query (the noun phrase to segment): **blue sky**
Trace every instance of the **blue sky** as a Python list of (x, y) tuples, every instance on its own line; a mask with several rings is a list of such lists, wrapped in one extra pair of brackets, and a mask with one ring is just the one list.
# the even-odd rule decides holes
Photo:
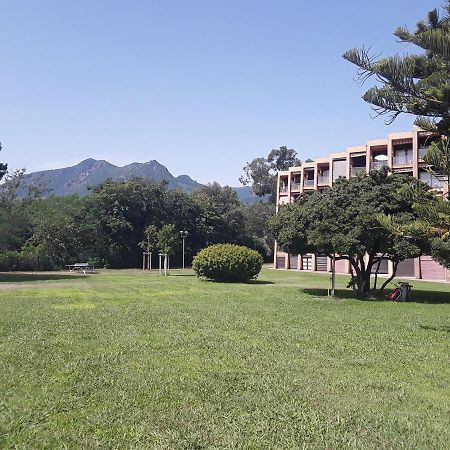
[(119, 165), (156, 159), (175, 175), (187, 174), (201, 182), (217, 181), (223, 184), (237, 185), (244, 163), (282, 145), (297, 149), (301, 159), (317, 157), (412, 127), (413, 119), (407, 116), (386, 127), (383, 118), (372, 119), (370, 108), (360, 99), (363, 89), (355, 81), (356, 69), (340, 57), (349, 48), (365, 45), (384, 55), (414, 50), (397, 43), (392, 33), (398, 25), (413, 26), (428, 10), (441, 5), (438, 1), (383, 0), (373, 1), (318, 2), (271, 0), (184, 1), (46, 0), (0, 0), (0, 39), (1, 59), (0, 82), (0, 139), (4, 147), (0, 160), (8, 162), (11, 169), (24, 167), (29, 171), (68, 166), (90, 157), (105, 159)]

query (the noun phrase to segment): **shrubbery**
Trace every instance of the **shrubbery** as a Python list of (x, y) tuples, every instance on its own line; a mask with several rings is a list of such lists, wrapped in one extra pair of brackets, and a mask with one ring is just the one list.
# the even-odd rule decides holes
[(262, 268), (263, 260), (262, 256), (256, 251), (243, 246), (231, 244), (217, 244), (208, 247), (200, 251), (193, 260), (192, 267), (197, 276), (211, 280), (223, 282), (244, 282), (257, 277)]

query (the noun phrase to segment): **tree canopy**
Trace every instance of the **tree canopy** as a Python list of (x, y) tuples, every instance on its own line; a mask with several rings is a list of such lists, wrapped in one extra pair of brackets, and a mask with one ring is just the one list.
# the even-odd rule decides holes
[[(193, 193), (188, 193), (179, 189), (170, 190), (165, 182), (156, 182), (137, 178), (121, 182), (107, 181), (95, 187), (84, 197), (75, 196), (60, 197), (52, 195), (42, 198), (49, 193), (33, 188), (28, 190), (23, 187), (24, 173), (20, 172), (7, 175), (0, 187), (0, 270), (22, 270), (60, 268), (67, 264), (83, 261), (88, 261), (97, 266), (118, 267), (135, 267), (140, 265), (143, 250), (161, 250), (165, 253), (172, 253), (171, 259), (174, 265), (181, 261), (179, 230), (189, 230), (185, 248), (187, 262), (202, 248), (210, 244), (221, 243), (243, 244), (258, 250), (269, 259), (272, 252), (272, 238), (267, 228), (267, 219), (273, 212), (273, 204), (243, 205), (232, 188), (215, 184), (204, 187)], [(162, 245), (159, 233), (163, 228), (166, 236), (173, 235), (168, 245)], [(168, 232), (166, 225), (171, 225), (172, 232)]]
[(275, 201), (276, 193), (277, 172), (289, 169), (289, 167), (301, 165), (301, 161), (297, 158), (297, 152), (293, 149), (288, 149), (285, 145), (277, 149), (272, 149), (268, 156), (256, 158), (249, 162), (243, 167), (244, 175), (240, 177), (239, 181), (244, 185), (250, 184), (255, 195), (262, 197), (267, 195), (271, 195), (271, 201)]
[(406, 259), (419, 256), (423, 251), (419, 242), (405, 237), (380, 226), (377, 215), (381, 213), (397, 215), (399, 221), (407, 222), (416, 217), (412, 202), (401, 194), (401, 189), (412, 184), (421, 186), (425, 196), (431, 196), (426, 185), (420, 181), (404, 175), (395, 175), (389, 176), (387, 170), (383, 170), (349, 179), (338, 179), (332, 189), (300, 195), (296, 203), (283, 206), (272, 221), (273, 230), (278, 243), (284, 251), (295, 254), (313, 253), (348, 260), (351, 266), (355, 284), (360, 293), (367, 294), (370, 289), (370, 274), (375, 271), (381, 259), (385, 258), (393, 262), (395, 276), (398, 263)]

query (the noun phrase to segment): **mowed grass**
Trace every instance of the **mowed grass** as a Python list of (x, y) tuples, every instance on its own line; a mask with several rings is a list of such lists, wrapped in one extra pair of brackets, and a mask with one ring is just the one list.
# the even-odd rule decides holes
[[(338, 300), (323, 297), (330, 276), (326, 275), (264, 270), (256, 284), (219, 284), (197, 280), (190, 271), (173, 271), (169, 278), (137, 271), (107, 271), (91, 276), (0, 274), (0, 442), (0, 448), (103, 448), (214, 449), (388, 448), (437, 449), (450, 448), (450, 285), (414, 282), (415, 301), (407, 304), (378, 301), (363, 301), (351, 298), (351, 291), (340, 290)], [(338, 277), (342, 289), (349, 277)]]

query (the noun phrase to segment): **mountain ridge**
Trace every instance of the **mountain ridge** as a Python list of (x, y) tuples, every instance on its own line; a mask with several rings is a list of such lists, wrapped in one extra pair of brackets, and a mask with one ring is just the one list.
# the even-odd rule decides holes
[[(39, 183), (43, 184), (49, 189), (49, 193), (62, 196), (74, 194), (84, 195), (88, 194), (88, 188), (93, 187), (109, 179), (116, 181), (125, 181), (134, 177), (140, 177), (156, 181), (167, 181), (170, 189), (181, 188), (187, 192), (191, 192), (203, 186), (188, 175), (184, 174), (177, 176), (172, 175), (168, 168), (154, 159), (143, 163), (135, 162), (121, 166), (117, 166), (103, 159), (99, 160), (92, 158), (88, 158), (73, 166), (61, 168), (37, 171), (25, 175), (25, 185), (31, 185)], [(233, 187), (241, 201), (248, 202), (254, 202), (259, 199), (252, 193), (250, 186)]]

